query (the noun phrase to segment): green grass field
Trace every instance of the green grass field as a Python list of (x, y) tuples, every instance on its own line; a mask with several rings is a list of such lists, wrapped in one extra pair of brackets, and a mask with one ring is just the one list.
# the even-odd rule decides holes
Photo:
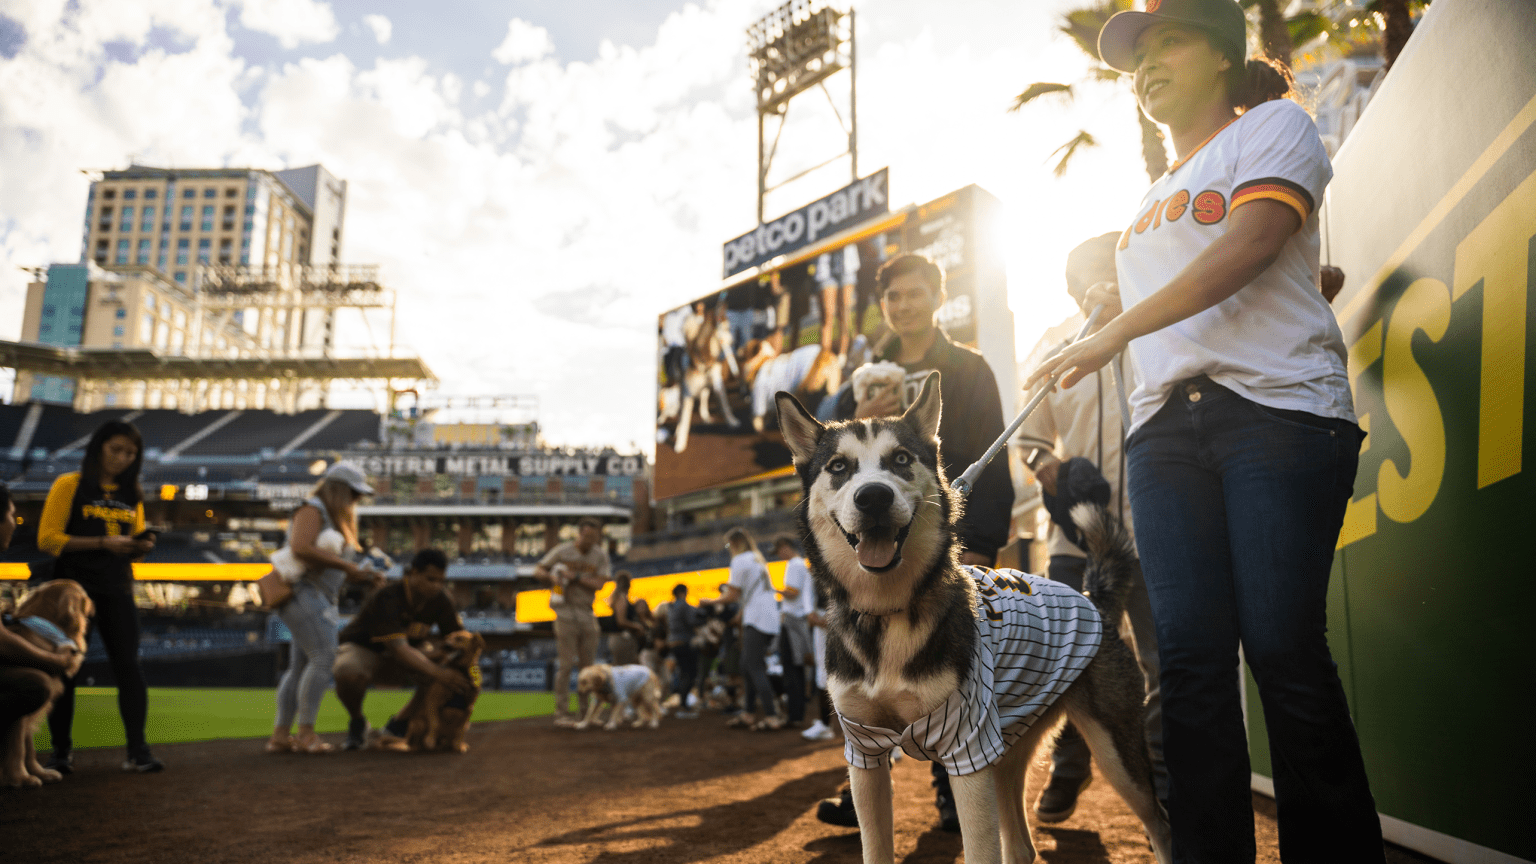
[[(146, 738), (152, 744), (220, 739), (265, 737), (271, 734), (276, 705), (274, 689), (206, 689), (150, 688)], [(126, 745), (114, 688), (81, 687), (77, 689), (73, 732), (75, 749)], [(474, 707), (474, 722), (549, 715), (555, 710), (552, 692), (482, 692)], [(380, 726), (409, 700), (410, 690), (372, 690), (363, 705), (372, 725)], [(346, 731), (347, 714), (333, 692), (328, 692), (321, 706), (316, 728), (323, 733)], [(51, 737), (44, 723), (35, 740), (39, 752), (51, 750)]]

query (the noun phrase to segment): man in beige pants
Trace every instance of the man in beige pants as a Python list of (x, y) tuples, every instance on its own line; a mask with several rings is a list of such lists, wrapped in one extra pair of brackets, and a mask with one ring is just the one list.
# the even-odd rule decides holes
[[(603, 544), (601, 522), (591, 517), (585, 517), (579, 521), (579, 535), (577, 541), (561, 543), (549, 551), (535, 567), (534, 576), (551, 584), (551, 605), (555, 613), (554, 631), (556, 636), (558, 655), (557, 673), (554, 685), (556, 726), (574, 727), (577, 721), (569, 712), (569, 683), (573, 668), (578, 671), (594, 662), (599, 636), (599, 628), (593, 610), (595, 594), (609, 579), (611, 567), (607, 551)], [(587, 708), (587, 695), (578, 694), (578, 716), (584, 716)]]

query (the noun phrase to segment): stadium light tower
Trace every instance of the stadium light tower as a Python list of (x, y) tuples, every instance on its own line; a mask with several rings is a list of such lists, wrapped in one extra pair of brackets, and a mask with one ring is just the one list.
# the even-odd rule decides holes
[[(747, 29), (748, 52), (757, 96), (758, 130), (758, 171), (757, 220), (762, 224), (765, 216), (765, 200), (768, 193), (849, 156), (852, 179), (858, 180), (854, 10), (841, 9), (822, 0), (793, 0), (774, 10)], [(787, 178), (769, 184), (769, 175), (787, 120), (791, 99), (814, 88), (821, 89), (847, 139), (846, 149)], [(826, 79), (847, 69), (849, 88), (844, 113), (826, 86)], [(769, 116), (777, 118), (771, 144), (767, 138)]]

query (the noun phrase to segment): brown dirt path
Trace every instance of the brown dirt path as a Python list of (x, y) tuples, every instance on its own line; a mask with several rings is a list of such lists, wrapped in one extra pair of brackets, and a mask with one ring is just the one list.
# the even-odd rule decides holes
[[(554, 728), (546, 718), (478, 724), (469, 732), (470, 752), (462, 756), (338, 752), (325, 756), (264, 756), (257, 740), (220, 741), (157, 747), (170, 768), (160, 775), (131, 776), (118, 773), (118, 750), (81, 751), (74, 776), (37, 791), (0, 790), (0, 859), (24, 862), (403, 862), (530, 862), (534, 864), (855, 864), (859, 859), (858, 832), (822, 824), (813, 817), (817, 800), (834, 794), (845, 777), (839, 741), (810, 744), (792, 732), (756, 733), (724, 729), (718, 716), (665, 721), (659, 731), (579, 732)], [(1052, 864), (1152, 864), (1138, 821), (1101, 779), (1091, 786), (1070, 821), (1035, 832), (1041, 859)], [(939, 831), (926, 764), (905, 760), (895, 767), (897, 859), (905, 864), (949, 864), (963, 860), (959, 836)], [(1258, 815), (1260, 862), (1278, 862), (1273, 819)], [(1035, 765), (1030, 788), (1039, 790), (1046, 766)]]

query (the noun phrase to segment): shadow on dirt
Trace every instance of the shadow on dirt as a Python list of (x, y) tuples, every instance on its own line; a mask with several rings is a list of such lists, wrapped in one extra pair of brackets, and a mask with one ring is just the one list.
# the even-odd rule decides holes
[[(804, 811), (783, 807), (784, 802), (816, 801), (845, 775), (842, 769), (828, 769), (792, 779), (760, 797), (703, 808), (670, 811), (664, 815), (606, 823), (548, 838), (535, 845), (542, 847), (575, 846), (600, 847), (609, 844), (632, 844), (639, 840), (643, 847), (624, 851), (604, 849), (588, 860), (593, 864), (638, 864), (662, 860), (680, 864), (731, 855), (772, 839), (785, 830)], [(722, 832), (722, 826), (733, 826), (736, 830)]]

